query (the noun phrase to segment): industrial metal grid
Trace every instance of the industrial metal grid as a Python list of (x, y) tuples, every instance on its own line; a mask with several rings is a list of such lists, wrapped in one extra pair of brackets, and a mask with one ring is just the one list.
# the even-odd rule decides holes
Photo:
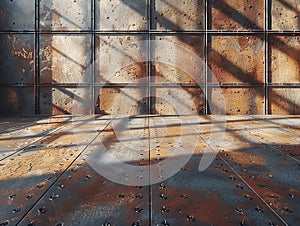
[[(165, 111), (158, 112), (152, 91), (163, 87), (164, 85), (149, 80), (147, 85), (139, 87), (133, 80), (108, 82), (99, 79), (99, 65), (93, 64), (101, 52), (100, 43), (106, 38), (119, 38), (122, 42), (124, 38), (143, 39), (150, 41), (158, 37), (174, 39), (174, 44), (181, 43), (188, 45), (193, 36), (202, 39), (202, 43), (196, 41), (195, 48), (202, 46), (199, 54), (205, 62), (204, 90), (195, 93), (203, 92), (202, 100), (196, 99), (204, 104), (197, 109), (199, 114), (209, 114), (208, 97), (213, 102), (220, 93), (224, 95), (227, 106), (226, 113), (231, 114), (299, 114), (299, 96), (300, 90), (299, 77), (300, 41), (299, 1), (278, 0), (240, 1), (227, 0), (217, 1), (202, 0), (178, 1), (151, 0), (139, 1), (122, 0), (106, 1), (92, 1), (25, 0), (4, 0), (0, 2), (1, 7), (0, 28), (2, 56), (0, 68), (3, 72), (0, 82), (3, 107), (0, 113), (33, 114), (70, 114), (74, 91), (81, 88), (87, 92), (96, 114), (110, 109), (101, 109), (102, 92), (99, 88), (111, 96), (110, 88), (116, 90), (126, 86), (146, 90), (149, 95), (142, 113), (169, 113)], [(74, 59), (62, 51), (54, 63), (53, 56), (63, 48), (63, 43), (57, 43), (58, 50), (52, 50), (48, 53), (51, 59), (49, 64), (44, 56), (48, 45), (52, 45), (58, 36), (65, 36), (66, 42), (76, 40), (86, 49), (78, 50), (81, 57)], [(149, 77), (157, 72), (156, 67), (152, 62), (146, 62), (142, 77)], [(174, 83), (174, 87), (178, 85), (187, 89), (200, 89), (198, 85), (192, 82)], [(91, 78), (88, 82), (79, 82), (88, 67)], [(216, 75), (217, 81), (212, 81), (208, 68)], [(60, 69), (54, 72), (46, 71), (54, 66)], [(74, 65), (84, 69), (80, 72), (73, 69)], [(252, 58), (249, 64), (242, 62), (248, 57)], [(229, 45), (239, 42), (240, 49)], [(54, 82), (51, 77), (55, 76), (59, 80)], [(281, 58), (280, 62), (276, 62), (276, 57)], [(69, 49), (68, 54), (76, 51)], [(65, 70), (59, 67), (65, 64)], [(285, 58), (292, 63), (281, 60)], [(26, 15), (21, 14), (23, 9)]]

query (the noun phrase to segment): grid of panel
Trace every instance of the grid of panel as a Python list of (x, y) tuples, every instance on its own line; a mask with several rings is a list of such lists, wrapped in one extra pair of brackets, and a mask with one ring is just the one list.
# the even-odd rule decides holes
[[(0, 4), (0, 30), (1, 51), (0, 68), (3, 74), (0, 79), (1, 94), (6, 107), (1, 113), (32, 114), (66, 114), (72, 111), (73, 100), (87, 102), (90, 112), (112, 112), (111, 106), (102, 103), (109, 100), (114, 104), (117, 95), (122, 93), (123, 99), (134, 106), (133, 112), (166, 114), (175, 111), (156, 95), (171, 96), (166, 90), (180, 88), (183, 95), (178, 91), (173, 93), (194, 101), (196, 112), (200, 114), (215, 113), (210, 111), (210, 104), (219, 105), (218, 95), (223, 94), (226, 102), (226, 113), (231, 114), (269, 114), (283, 113), (292, 114), (299, 113), (299, 86), (300, 63), (299, 0), (244, 0), (240, 1), (228, 0), (189, 0), (185, 1), (155, 0), (88, 0), (67, 1), (53, 0), (3, 0)], [(204, 68), (199, 66), (194, 72), (185, 69), (191, 63), (191, 59), (174, 50), (155, 46), (158, 41), (171, 43), (171, 46), (179, 46), (203, 60)], [(165, 63), (169, 58), (174, 60), (174, 54), (179, 59), (171, 66)], [(197, 74), (196, 80), (189, 72)], [(139, 103), (134, 105), (132, 99)]]

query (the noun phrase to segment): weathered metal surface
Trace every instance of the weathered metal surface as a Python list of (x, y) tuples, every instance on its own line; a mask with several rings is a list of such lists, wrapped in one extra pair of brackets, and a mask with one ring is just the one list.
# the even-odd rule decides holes
[(41, 35), (40, 39), (40, 83), (91, 83), (92, 79), (92, 75), (91, 52), (90, 50), (91, 46), (91, 36), (87, 35)]
[(97, 69), (95, 79), (96, 83), (134, 83), (147, 76), (147, 67), (146, 60), (147, 52), (144, 41), (145, 39), (145, 35), (139, 35), (137, 36), (96, 36), (97, 59), (96, 62)]
[(205, 14), (204, 12), (205, 4), (204, 0), (189, 0), (185, 1), (175, 0), (155, 0), (152, 11), (152, 29), (177, 31), (182, 30), (203, 30), (205, 26)]
[(95, 6), (96, 14), (96, 30), (124, 30), (128, 31), (137, 30), (147, 30), (147, 8), (149, 7), (147, 4), (147, 0), (103, 0), (99, 1), (96, 1), (96, 8)]
[[(70, 114), (83, 113), (90, 110), (91, 98), (91, 92), (90, 88), (84, 88), (80, 87), (68, 88), (58, 86), (56, 87), (41, 87), (40, 90), (39, 110), (41, 114), (54, 114), (52, 115)], [(79, 106), (85, 106), (85, 111), (79, 112), (74, 112), (73, 109)]]
[(148, 88), (146, 87), (137, 88), (123, 87), (115, 87), (111, 88), (100, 88), (95, 90), (96, 96), (97, 97), (96, 104), (96, 113), (108, 114), (117, 115), (138, 115), (147, 113), (147, 92)]
[(33, 124), (37, 121), (43, 118), (44, 117), (38, 116), (35, 118), (31, 117), (33, 116), (28, 117), (18, 116), (20, 117), (13, 116), (15, 117), (9, 116), (5, 117), (1, 117), (0, 120), (0, 134), (8, 133), (11, 132), (22, 129)]
[(31, 30), (31, 31), (35, 29), (35, 1), (31, 0), (1, 0), (0, 5), (0, 30)]
[(197, 114), (202, 115), (204, 114), (205, 104), (203, 91), (199, 88), (175, 87), (176, 88), (166, 87), (161, 88), (151, 88), (151, 96), (155, 97), (152, 98), (151, 107), (155, 109), (155, 114), (162, 115), (167, 115), (188, 114)]
[[(169, 35), (169, 36), (158, 35), (153, 37), (155, 48), (154, 46), (151, 54), (153, 54), (154, 62), (153, 61), (154, 68), (151, 75), (156, 77), (155, 79), (155, 83), (163, 83), (186, 84), (199, 84), (204, 86), (205, 71), (204, 56), (204, 36), (200, 35), (196, 36), (182, 34), (182, 35), (173, 36)], [(169, 49), (172, 48), (172, 51)]]
[[(1, 162), (1, 195), (0, 214), (1, 224), (8, 225), (16, 225), (22, 218), (35, 204), (44, 193), (80, 154), (95, 137), (107, 124), (109, 120), (102, 118), (96, 118), (95, 123), (93, 117), (80, 118), (74, 118), (74, 122), (68, 124), (64, 130), (56, 132), (50, 136), (45, 137), (37, 143)], [(50, 202), (59, 197), (54, 194), (46, 198)], [(41, 209), (40, 214), (45, 212)], [(74, 134), (75, 132), (78, 132), (75, 137)], [(60, 186), (61, 190), (64, 187)]]
[(300, 113), (300, 89), (298, 88), (270, 88), (270, 110), (271, 114), (295, 114), (295, 115)]
[(270, 36), (271, 58), (270, 81), (272, 83), (299, 83), (300, 79), (300, 36)]
[[(46, 137), (30, 148), (1, 162), (1, 201), (0, 222), (6, 225), (14, 225), (21, 219), (20, 225), (93, 225), (98, 224), (109, 225), (234, 225), (282, 225), (287, 224), (296, 226), (299, 221), (299, 201), (300, 193), (298, 169), (300, 161), (285, 153), (288, 143), (295, 146), (295, 153), (299, 152), (299, 116), (268, 116), (263, 117), (241, 116), (224, 116), (202, 117), (194, 116), (178, 117), (144, 116), (131, 117), (129, 121), (122, 117), (112, 120), (108, 117), (95, 117), (77, 118), (74, 124), (67, 124), (65, 129)], [(117, 178), (124, 178), (128, 176), (137, 182), (156, 178), (161, 181), (150, 186), (128, 186), (116, 184), (100, 175), (103, 170), (97, 163), (101, 151), (107, 161), (111, 161), (106, 172), (115, 171)], [(179, 172), (165, 181), (166, 158), (178, 159), (194, 151), (193, 155), (186, 165), (181, 166)], [(133, 172), (129, 175), (117, 174), (119, 165), (108, 153), (120, 161), (135, 166), (149, 166), (149, 172)], [(199, 162), (208, 150), (220, 153), (209, 167), (203, 173), (198, 171)], [(222, 134), (221, 125), (227, 121), (227, 128), (223, 142), (217, 140)], [(175, 148), (182, 148), (182, 155), (174, 155)], [(212, 131), (211, 123), (215, 123), (219, 129)], [(213, 140), (207, 150), (207, 143), (211, 135)], [(162, 167), (160, 171), (154, 171), (156, 165)], [(59, 117), (50, 120), (65, 120)], [(141, 173), (150, 177), (140, 177)]]
[(32, 124), (25, 127), (21, 127), (20, 129), (12, 130), (12, 131), (8, 129), (6, 133), (3, 132), (0, 136), (0, 160), (7, 158), (14, 153), (16, 153), (22, 150), (26, 147), (32, 145), (39, 140), (40, 140), (47, 135), (52, 133), (55, 131), (60, 130), (66, 122), (72, 119), (69, 117), (54, 117), (50, 119), (44, 119), (36, 121)]
[(32, 87), (1, 87), (0, 90), (0, 95), (2, 100), (3, 98), (3, 102), (1, 99), (1, 103), (0, 114), (4, 115), (25, 114), (33, 114), (35, 113), (34, 108), (34, 88)]
[[(53, 185), (20, 224), (25, 225), (31, 222), (38, 224), (46, 224), (57, 225), (57, 224), (70, 225), (149, 225), (149, 186), (127, 186), (114, 183), (108, 180), (99, 174), (101, 170), (97, 169), (97, 161), (101, 160), (97, 153), (101, 152), (111, 154), (120, 161), (125, 162), (133, 166), (138, 165), (148, 165), (148, 122), (146, 117), (131, 118), (130, 126), (119, 130), (117, 135), (112, 125), (107, 126), (104, 130), (84, 152)], [(117, 177), (118, 165), (114, 159), (110, 159), (109, 155), (102, 156), (109, 164), (109, 170), (113, 172)], [(114, 120), (116, 125), (124, 123), (122, 118)], [(52, 196), (58, 196), (53, 200), (48, 199)], [(136, 177), (138, 181), (139, 172), (136, 172)], [(38, 213), (41, 208), (46, 211)], [(126, 176), (119, 172), (120, 177)], [(91, 160), (96, 162), (91, 164)]]
[[(198, 171), (199, 163), (204, 154), (204, 150), (207, 146), (202, 137), (210, 136), (210, 124), (201, 121), (198, 125), (186, 123), (182, 126), (172, 123), (172, 121), (164, 118), (156, 118), (157, 122), (151, 123), (150, 131), (152, 139), (150, 145), (154, 153), (160, 153), (159, 158), (163, 159), (169, 156), (168, 152), (175, 148), (183, 147), (185, 152), (193, 143), (196, 147), (195, 153), (188, 163), (175, 175), (167, 180), (152, 186), (152, 225), (229, 225), (276, 224), (282, 224), (265, 205), (241, 179), (236, 176), (234, 171), (226, 165), (223, 160), (217, 157), (210, 167), (203, 172)], [(201, 135), (192, 129), (194, 127), (201, 131)], [(151, 164), (158, 163), (154, 156)], [(159, 126), (161, 121), (165, 122), (165, 127)], [(214, 148), (219, 149), (215, 145)]]
[(61, 1), (59, 0), (41, 0), (40, 3), (40, 22), (39, 20), (41, 30), (87, 30), (91, 29), (91, 1), (79, 0), (74, 1), (72, 0)]
[(264, 0), (243, 0), (239, 1), (231, 0), (214, 0), (209, 2), (209, 8), (211, 11), (211, 20), (209, 20), (209, 27), (214, 30), (260, 30), (264, 29)]
[[(294, 135), (299, 133), (300, 121), (298, 116), (289, 116), (285, 115), (283, 116), (269, 116), (265, 118), (263, 117), (255, 118), (262, 123), (266, 124), (274, 128), (271, 134), (268, 130), (262, 131), (255, 135), (261, 138), (261, 142), (272, 150), (272, 149), (279, 154), (289, 157), (297, 161), (300, 161), (299, 142), (300, 138)], [(278, 137), (280, 137), (280, 142), (278, 141)]]
[(0, 83), (11, 84), (17, 84), (15, 83), (24, 84), (34, 84), (34, 36), (31, 34), (0, 34), (0, 49), (1, 53), (0, 58), (0, 71), (1, 69)]
[[(299, 201), (300, 187), (298, 182), (300, 178), (297, 172), (299, 168), (298, 163), (300, 161), (289, 157), (283, 153), (278, 151), (267, 144), (276, 144), (280, 145), (284, 144), (286, 139), (292, 140), (295, 136), (299, 135), (299, 130), (292, 133), (286, 133), (283, 135), (281, 128), (272, 122), (262, 121), (263, 120), (250, 119), (248, 124), (246, 124), (247, 120), (242, 122), (228, 123), (227, 128), (227, 138), (225, 141), (220, 154), (225, 160), (254, 191), (268, 204), (270, 208), (274, 210), (280, 218), (289, 225), (293, 225), (299, 223)], [(237, 149), (231, 146), (233, 138), (235, 145), (240, 146), (249, 144)], [(299, 152), (299, 143), (295, 142)], [(272, 119), (272, 115), (268, 118)]]
[(235, 36), (211, 36), (211, 45), (209, 53), (208, 64), (215, 76), (215, 79), (208, 77), (209, 81), (215, 83), (248, 83), (255, 84), (264, 82), (264, 43), (262, 40), (262, 36), (243, 36), (239, 35)]
[(272, 29), (275, 30), (299, 30), (300, 28), (300, 20), (299, 16), (300, 10), (299, 6), (300, 4), (299, 0), (275, 0), (271, 1), (271, 6), (272, 10), (271, 12), (272, 18), (271, 16), (272, 24)]
[[(225, 107), (226, 114), (236, 115), (243, 114), (263, 114), (264, 110), (264, 92), (262, 88), (249, 88), (251, 87), (243, 88), (238, 88), (233, 87), (229, 88), (213, 88), (209, 89), (209, 97), (213, 106), (210, 108), (215, 111), (219, 108)], [(223, 100), (220, 95), (223, 95), (225, 101), (225, 105), (223, 104)], [(218, 112), (211, 112), (213, 114), (218, 114)]]

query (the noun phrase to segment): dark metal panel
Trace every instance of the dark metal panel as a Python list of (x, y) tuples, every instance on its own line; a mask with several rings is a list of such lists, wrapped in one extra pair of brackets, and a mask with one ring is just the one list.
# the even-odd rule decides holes
[(205, 70), (204, 47), (205, 45), (204, 40), (204, 36), (202, 35), (195, 36), (183, 34), (177, 36), (171, 35), (158, 35), (153, 37), (155, 41), (151, 44), (154, 45), (151, 54), (153, 55), (153, 59), (151, 58), (153, 62), (154, 70), (151, 75), (155, 77), (155, 84), (163, 83), (196, 84), (204, 86), (205, 82)]
[[(25, 147), (29, 147), (47, 135), (52, 133), (55, 131), (60, 129), (65, 122), (70, 121), (71, 118), (64, 116), (60, 118), (56, 117), (49, 119), (45, 119), (37, 120), (27, 125), (24, 129), (24, 126), (19, 129), (15, 126), (15, 128), (11, 130), (8, 130), (0, 134), (0, 157), (1, 161), (10, 157), (14, 154), (22, 151)], [(33, 118), (30, 119), (33, 120)]]
[(270, 95), (269, 93), (270, 103), (270, 113), (273, 114), (300, 114), (300, 89), (298, 88), (294, 88), (290, 87), (292, 88), (271, 88), (269, 89)]
[[(229, 88), (213, 88), (209, 89), (209, 98), (211, 98), (211, 102), (214, 106), (210, 109), (218, 109), (218, 107), (223, 107), (222, 103), (223, 99), (219, 96), (223, 95), (225, 102), (226, 110), (226, 114), (238, 115), (239, 114), (263, 114), (264, 110), (264, 92), (263, 88), (249, 88), (251, 87), (243, 88), (238, 88), (233, 87)], [(212, 114), (216, 114), (218, 112), (211, 112)]]
[[(107, 124), (109, 120), (98, 118), (94, 124), (93, 116), (84, 118), (73, 118), (73, 123), (68, 123), (64, 129), (55, 133), (45, 137), (37, 143), (27, 148), (22, 152), (11, 156), (11, 158), (1, 162), (0, 199), (0, 215), (1, 223), (7, 222), (11, 225), (16, 225), (23, 217), (35, 204), (43, 195), (55, 181), (69, 166), (80, 154), (84, 149), (93, 139)], [(59, 197), (55, 194), (51, 194), (45, 197), (48, 202), (52, 203)], [(44, 210), (34, 212), (34, 215), (44, 214)], [(74, 130), (79, 132), (74, 137)], [(58, 190), (64, 188), (59, 186)], [(71, 170), (67, 172), (72, 172)], [(56, 209), (61, 209), (56, 207)]]
[(0, 83), (5, 84), (14, 84), (18, 83), (25, 84), (34, 84), (34, 35), (30, 34), (0, 34), (0, 49), (1, 53), (0, 58), (0, 71), (1, 69)]
[(113, 30), (117, 31), (122, 30), (130, 31), (137, 30), (147, 30), (147, 10), (149, 6), (147, 4), (147, 0), (103, 0), (99, 1), (96, 1), (96, 8), (95, 6), (96, 14), (96, 30)]
[[(288, 157), (285, 153), (273, 149), (271, 145), (285, 145), (287, 140), (291, 141), (300, 132), (288, 133), (283, 133), (282, 129), (277, 127), (275, 123), (276, 119), (271, 122), (266, 118), (265, 120), (253, 119), (227, 124), (228, 136), (228, 141), (223, 144), (221, 155), (230, 165), (260, 196), (288, 225), (293, 225), (300, 221), (299, 214), (300, 210), (299, 205), (299, 176), (297, 172), (299, 161)], [(234, 146), (231, 145), (234, 138)], [(272, 119), (273, 115), (268, 118)]]
[[(39, 95), (40, 97), (39, 101), (40, 113), (43, 114), (54, 114), (52, 115), (61, 114), (72, 114), (74, 107), (78, 111), (73, 114), (81, 114), (89, 112), (90, 108), (91, 98), (91, 93), (90, 88), (81, 88), (73, 87), (75, 88), (57, 87), (41, 87)], [(84, 108), (81, 112), (77, 112), (80, 110), (76, 107), (80, 107), (83, 106)]]
[(211, 17), (209, 21), (209, 28), (215, 30), (264, 30), (264, 0), (241, 0), (237, 1), (233, 0), (214, 0), (209, 2), (209, 11), (211, 11)]
[(35, 1), (33, 0), (1, 0), (0, 5), (0, 30), (31, 30), (31, 31), (35, 29)]
[[(162, 159), (173, 157), (175, 162), (177, 157), (170, 154), (174, 148), (183, 147), (186, 153), (189, 153), (188, 149), (195, 144), (196, 148), (193, 155), (187, 164), (178, 172), (172, 177), (151, 187), (152, 195), (152, 225), (248, 225), (273, 224), (283, 225), (276, 217), (244, 182), (236, 176), (235, 172), (231, 168), (227, 166), (223, 160), (217, 157), (209, 167), (203, 172), (198, 172), (199, 163), (203, 155), (207, 145), (197, 131), (198, 130), (206, 136), (210, 136), (210, 122), (203, 122), (199, 124), (191, 123), (178, 124), (181, 120), (177, 120), (177, 124), (167, 118), (157, 118), (155, 122), (150, 123), (150, 133), (152, 138), (150, 144), (150, 149), (153, 153), (151, 160), (152, 165), (161, 162), (163, 167)], [(212, 152), (217, 151), (218, 146), (214, 151), (210, 149)], [(158, 157), (153, 154), (160, 153)], [(162, 121), (164, 126), (160, 126)]]
[(91, 0), (75, 0), (77, 1), (69, 0), (63, 0), (65, 1), (57, 0), (41, 0), (40, 3), (40, 22), (39, 20), (41, 30), (65, 30), (72, 31), (83, 30), (87, 30), (91, 29)]
[(205, 24), (204, 19), (205, 21), (205, 14), (204, 10), (205, 6), (205, 0), (189, 0), (185, 1), (175, 0), (155, 0), (154, 3), (151, 20), (152, 20), (152, 29), (161, 30), (175, 31), (188, 30), (204, 30)]
[[(70, 225), (116, 225), (120, 226), (127, 225), (149, 225), (149, 186), (127, 186), (114, 183), (100, 175), (102, 171), (98, 171), (94, 164), (89, 164), (94, 160), (97, 164), (97, 152), (108, 152), (118, 158), (118, 160), (131, 165), (148, 164), (148, 163), (141, 154), (148, 154), (148, 147), (147, 118), (140, 117), (136, 119), (132, 117), (130, 129), (121, 130), (118, 138), (112, 126), (106, 127), (94, 141), (83, 153), (62, 175), (32, 209), (20, 224), (25, 226), (31, 222), (37, 224), (58, 225), (56, 224)], [(120, 165), (114, 163), (113, 158), (109, 166), (112, 167), (112, 171)], [(123, 123), (122, 118), (116, 120), (116, 124)], [(122, 172), (118, 174), (117, 177), (122, 176)], [(106, 147), (105, 151), (101, 149)], [(48, 198), (55, 197), (52, 199)]]
[(15, 114), (33, 114), (35, 113), (34, 108), (34, 88), (32, 87), (1, 87), (0, 92), (1, 99), (1, 103), (0, 114), (4, 114), (8, 115)]
[(210, 36), (210, 46), (208, 58), (208, 64), (214, 74), (215, 78), (208, 77), (209, 81), (215, 83), (249, 83), (253, 84), (260, 83), (264, 83), (264, 44), (262, 36), (250, 36), (238, 35), (236, 36)]
[(91, 35), (40, 35), (40, 83), (92, 83), (92, 75), (91, 52)]
[(270, 44), (271, 63), (270, 74), (270, 83), (300, 83), (300, 36), (279, 36), (271, 35), (269, 44)]
[(152, 87), (151, 96), (153, 96), (151, 105), (155, 110), (155, 114), (162, 115), (175, 115), (196, 114), (203, 115), (204, 113), (204, 104), (205, 100), (203, 92), (204, 91), (199, 88), (176, 87), (174, 88), (165, 86), (167, 87), (157, 88)]
[(106, 88), (96, 87), (95, 93), (95, 97), (97, 97), (96, 104), (96, 113), (106, 114), (119, 115), (136, 115), (145, 114), (148, 112), (147, 109), (148, 101), (147, 103), (148, 92), (147, 94), (148, 88), (146, 87), (135, 88), (129, 87), (120, 87)]
[(300, 30), (300, 20), (299, 16), (300, 10), (299, 6), (300, 4), (299, 0), (273, 0), (271, 5), (272, 9), (271, 14), (272, 26), (272, 30), (285, 30), (283, 31), (290, 30)]
[(147, 68), (146, 62), (147, 52), (146, 48), (145, 35), (131, 36), (123, 36), (115, 35), (113, 36), (96, 36), (96, 46), (97, 50), (96, 55), (96, 72), (95, 79), (96, 83), (135, 83), (147, 76)]

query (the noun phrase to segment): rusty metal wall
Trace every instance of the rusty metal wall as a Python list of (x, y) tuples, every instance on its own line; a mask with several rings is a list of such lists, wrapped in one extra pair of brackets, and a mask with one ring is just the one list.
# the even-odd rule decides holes
[[(210, 108), (221, 105), (219, 95), (224, 94), (227, 114), (299, 114), (300, 62), (300, 0), (185, 0), (87, 0), (0, 0), (0, 71), (1, 114), (72, 114), (73, 99), (75, 105), (82, 100), (91, 104), (91, 112), (112, 114), (114, 107), (116, 112), (138, 114), (148, 113), (165, 114), (175, 114), (174, 106), (158, 97), (163, 96), (173, 99), (166, 90), (171, 86), (183, 88), (173, 92), (179, 97), (186, 98), (186, 103), (196, 106), (189, 111), (200, 114), (215, 113)], [(182, 65), (190, 65), (191, 59), (182, 55), (174, 50), (156, 49), (151, 40), (168, 42), (188, 50), (203, 60), (206, 65), (199, 69), (197, 81), (182, 69)], [(160, 62), (148, 62), (149, 54), (159, 58), (162, 52), (167, 59), (177, 55), (176, 65), (170, 65)], [(118, 101), (130, 105), (118, 112)], [(129, 65), (122, 65), (129, 59), (137, 61)], [(159, 79), (146, 81), (151, 75)]]

